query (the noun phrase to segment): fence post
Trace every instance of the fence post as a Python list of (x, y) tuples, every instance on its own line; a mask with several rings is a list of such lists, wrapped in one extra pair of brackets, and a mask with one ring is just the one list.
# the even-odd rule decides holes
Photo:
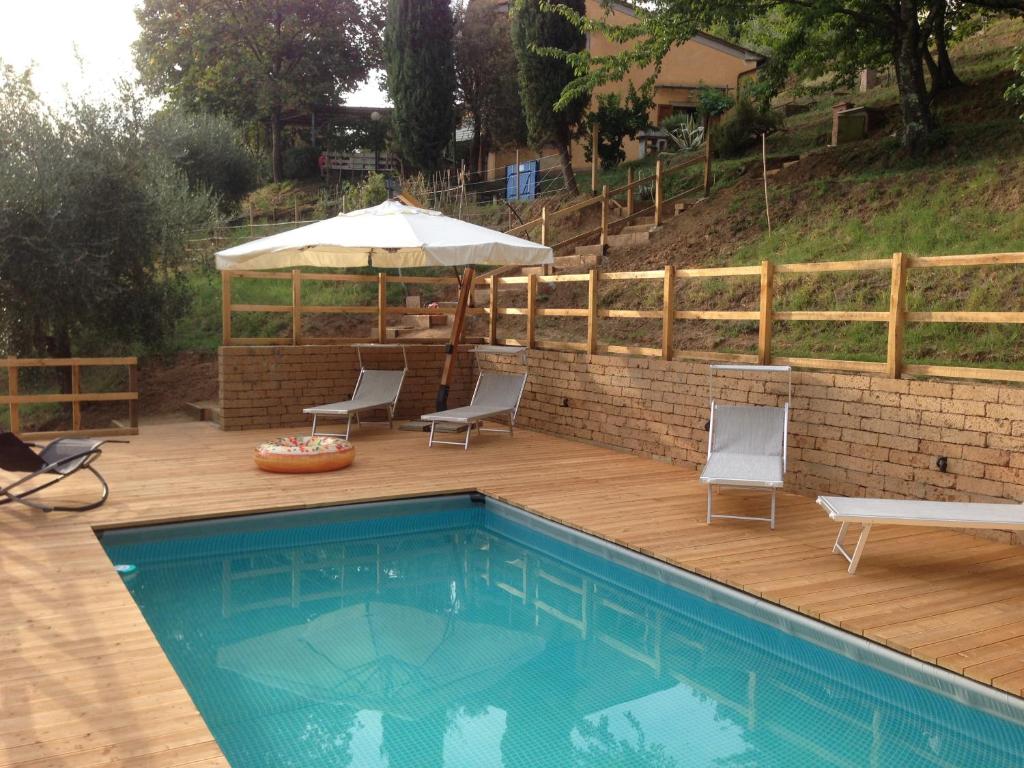
[(599, 273), (597, 269), (589, 269), (588, 294), (587, 350), (589, 354), (595, 354), (597, 346), (598, 304), (598, 287)]
[(767, 366), (771, 361), (771, 350), (773, 321), (772, 316), (773, 294), (773, 283), (774, 267), (771, 261), (761, 261), (759, 311), (758, 354), (758, 364)]
[(526, 329), (527, 339), (527, 347), (531, 349), (535, 348), (535, 334), (537, 273), (532, 273), (528, 275), (527, 292), (527, 325)]
[(899, 378), (902, 372), (904, 331), (906, 304), (906, 259), (902, 252), (893, 253), (892, 262), (886, 371), (886, 375), (891, 378)]
[(292, 345), (301, 345), (301, 326), (302, 304), (301, 295), (302, 279), (301, 272), (295, 268), (291, 273), (292, 281)]
[(494, 276), (490, 277), (489, 292), (489, 316), (488, 320), (489, 326), (488, 331), (489, 343), (493, 345), (497, 344), (497, 320), (498, 298), (498, 278)]
[[(15, 363), (15, 358), (9, 356), (7, 369), (8, 381), (8, 393), (12, 398), (18, 396), (19, 392), (18, 380), (19, 372), (19, 368)], [(9, 407), (10, 421), (10, 431), (15, 433), (20, 432), (20, 418), (19, 405), (16, 403), (11, 403)]]
[(627, 180), (626, 207), (627, 219), (631, 218), (634, 212), (634, 193), (633, 189), (634, 177), (634, 170), (631, 165), (627, 170)]
[[(137, 362), (128, 366), (128, 391), (131, 393), (138, 393), (139, 388), (138, 383), (138, 367)], [(128, 401), (129, 405), (129, 426), (134, 429), (138, 429), (138, 399), (133, 399)]]
[(660, 159), (656, 161), (655, 170), (654, 220), (654, 226), (661, 226), (661, 213), (663, 195), (662, 184), (662, 177), (663, 173), (662, 162)]
[(675, 315), (674, 304), (675, 282), (675, 268), (669, 264), (665, 268), (663, 291), (663, 317), (662, 340), (662, 359), (671, 360), (673, 351), (673, 335)]
[(541, 212), (540, 244), (547, 245), (547, 215), (546, 206), (543, 206)]
[(383, 272), (378, 272), (378, 343), (386, 343), (387, 297), (387, 275)]
[(704, 124), (704, 142), (705, 146), (704, 161), (703, 196), (708, 196), (711, 188), (711, 168), (712, 150), (711, 127), (711, 120), (706, 116)]
[(81, 429), (81, 404), (77, 399), (81, 392), (81, 367), (76, 364), (71, 364), (71, 395), (73, 399), (71, 403), (72, 417), (72, 431), (78, 431)]
[(231, 281), (232, 277), (230, 271), (221, 271), (222, 289), (222, 344), (226, 346), (230, 345), (232, 336), (231, 313), (232, 300), (231, 295)]
[(609, 202), (608, 189), (608, 185), (603, 185), (602, 189), (601, 210), (601, 235), (600, 244), (603, 246), (607, 244), (608, 226), (608, 208)]

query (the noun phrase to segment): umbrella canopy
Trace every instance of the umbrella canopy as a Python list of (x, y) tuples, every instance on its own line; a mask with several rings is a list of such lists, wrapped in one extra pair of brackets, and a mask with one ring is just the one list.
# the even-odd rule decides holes
[(505, 265), (540, 265), (553, 263), (553, 253), (549, 247), (446, 216), (440, 212), (405, 205), (397, 201), (388, 201), (376, 206), (341, 214), (335, 217), (220, 251), (216, 255), (217, 268), (221, 270), (242, 269), (268, 269), (298, 267), (348, 268), (353, 267), (405, 268), (478, 264)]
[(315, 701), (378, 710), (398, 717), (414, 719), (498, 683), (514, 668), (525, 663), (545, 650), (545, 639), (521, 631), (433, 614), (410, 606), (372, 601), (335, 610), (310, 622), (249, 639), (218, 650), (217, 665), (259, 683)]

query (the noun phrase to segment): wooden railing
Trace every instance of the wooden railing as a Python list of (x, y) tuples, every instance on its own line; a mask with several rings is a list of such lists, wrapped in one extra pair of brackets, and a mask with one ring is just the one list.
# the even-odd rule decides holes
[[(758, 266), (710, 268), (666, 268), (662, 270), (630, 272), (600, 272), (592, 269), (589, 274), (533, 275), (490, 278), (489, 343), (520, 344), (531, 348), (714, 361), (787, 364), (800, 368), (875, 373), (898, 379), (902, 374), (1024, 382), (1024, 370), (904, 363), (903, 341), (905, 328), (910, 323), (933, 323), (1024, 324), (1024, 312), (954, 311), (907, 311), (907, 275), (910, 270), (1024, 264), (1024, 253), (1002, 253), (948, 256), (908, 257), (898, 252), (888, 259), (779, 264), (764, 261)], [(866, 271), (890, 271), (889, 309), (885, 311), (844, 311), (840, 310), (780, 311), (773, 307), (777, 276), (788, 274), (816, 274)], [(772, 353), (773, 324), (780, 322), (845, 322), (886, 324), (888, 332), (886, 361), (874, 362), (777, 356)], [(693, 280), (721, 278), (759, 278), (758, 310), (675, 310), (676, 281), (680, 279)], [(712, 351), (676, 349), (673, 338), (674, 322), (684, 320), (754, 322), (758, 324), (757, 354), (720, 353)], [(599, 284), (611, 281), (661, 281), (663, 288), (662, 308), (655, 310), (610, 309), (599, 307)], [(598, 344), (599, 321), (616, 318), (662, 320), (661, 346), (655, 347)], [(536, 306), (538, 285), (567, 282), (587, 282), (587, 307), (560, 308)], [(537, 317), (584, 317), (587, 322), (586, 341), (552, 341), (536, 339)], [(525, 285), (526, 307), (498, 307), (498, 285)], [(497, 319), (502, 316), (525, 316), (525, 338), (503, 338), (498, 335)]]
[[(454, 277), (425, 277), (399, 276), (382, 273), (375, 275), (308, 273), (297, 270), (286, 272), (236, 270), (221, 272), (222, 286), (222, 345), (338, 344), (364, 342), (386, 342), (387, 317), (399, 315), (455, 315), (455, 307), (402, 307), (389, 305), (387, 299), (388, 286), (392, 284), (410, 284), (458, 287), (458, 280)], [(307, 305), (302, 302), (302, 283), (316, 281), (375, 284), (377, 301), (372, 305)], [(358, 337), (322, 336), (311, 336), (302, 334), (302, 317), (311, 314), (324, 315), (330, 314), (375, 315), (376, 332), (372, 335)], [(232, 327), (232, 313), (277, 313), (290, 315), (291, 337), (234, 337)], [(250, 304), (233, 302), (232, 283), (239, 279), (289, 281), (291, 286), (290, 302), (286, 304)], [(485, 314), (485, 309), (471, 307), (466, 311), (471, 315)]]
[[(672, 164), (665, 164), (660, 159), (656, 162), (653, 174), (641, 177), (636, 175), (631, 167), (627, 171), (627, 182), (613, 189), (604, 184), (599, 195), (555, 209), (543, 206), (539, 217), (511, 228), (506, 233), (526, 238), (534, 238), (542, 244), (551, 246), (556, 252), (595, 238), (602, 245), (606, 243), (608, 236), (623, 228), (639, 217), (652, 216), (656, 227), (661, 225), (665, 206), (701, 189), (706, 196), (710, 188), (710, 143), (705, 141), (705, 152)], [(560, 218), (596, 207), (600, 207), (600, 225), (570, 235), (551, 243), (551, 227)], [(664, 196), (666, 178), (681, 171), (702, 164), (704, 168), (703, 182), (669, 197)], [(650, 205), (638, 209), (636, 205), (638, 187), (652, 186)], [(610, 208), (613, 202), (619, 205), (625, 214), (614, 221), (610, 216)]]
[[(9, 430), (25, 437), (44, 439), (74, 435), (108, 436), (134, 435), (138, 433), (138, 365), (136, 357), (80, 358), (9, 358), (0, 358), (0, 369), (6, 369), (8, 395), (0, 395), (0, 405), (9, 407)], [(65, 404), (71, 404), (71, 428), (67, 430), (36, 432), (22, 432), (20, 406), (36, 404)], [(70, 368), (70, 393), (21, 394), (19, 388), (19, 371), (26, 368)], [(81, 404), (92, 402), (128, 402), (127, 426), (107, 428), (83, 428)], [(82, 392), (81, 375), (82, 367), (127, 367), (128, 380), (127, 391), (107, 392)]]

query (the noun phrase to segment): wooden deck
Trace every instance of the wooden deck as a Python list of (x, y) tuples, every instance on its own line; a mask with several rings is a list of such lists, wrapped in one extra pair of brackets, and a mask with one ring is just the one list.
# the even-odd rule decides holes
[[(326, 476), (276, 476), (257, 472), (250, 459), (250, 448), (268, 432), (223, 433), (207, 423), (150, 427), (128, 445), (110, 445), (99, 465), (113, 486), (109, 504), (91, 513), (46, 515), (15, 507), (0, 508), (0, 766), (223, 766), (227, 763), (95, 537), (94, 528), (430, 493), (478, 490), (734, 586), (1020, 696), (1024, 681), (1024, 550), (948, 531), (893, 527), (877, 529), (856, 577), (847, 575), (845, 561), (830, 552), (836, 529), (809, 498), (781, 495), (778, 531), (763, 524), (725, 521), (704, 525), (704, 493), (692, 471), (526, 431), (513, 438), (486, 433), (468, 452), (444, 446), (427, 450), (425, 436), (370, 428), (355, 437), (359, 457), (352, 469)], [(719, 503), (736, 511), (768, 503), (762, 494), (722, 493)], [(64, 494), (83, 498), (88, 480), (76, 478)]]

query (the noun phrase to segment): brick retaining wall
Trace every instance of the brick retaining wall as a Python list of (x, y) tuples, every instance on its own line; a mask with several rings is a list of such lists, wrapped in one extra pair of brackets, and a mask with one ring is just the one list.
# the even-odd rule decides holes
[[(1024, 389), (1009, 386), (892, 379), (864, 375), (794, 372), (787, 488), (801, 492), (960, 500), (1024, 499)], [(530, 376), (517, 423), (525, 427), (625, 449), (636, 454), (696, 466), (703, 462), (706, 450), (708, 403), (708, 367), (704, 363), (534, 350), (530, 352)], [(721, 398), (740, 403), (777, 404), (780, 384), (751, 380), (748, 376), (729, 380)], [(513, 368), (503, 357), (485, 357), (480, 364), (487, 369)], [(935, 465), (940, 455), (948, 460), (946, 473)]]
[[(221, 347), (219, 351), (220, 415), (222, 427), (226, 429), (263, 428), (281, 426), (309, 426), (312, 418), (302, 413), (303, 407), (349, 399), (359, 370), (355, 349), (346, 346), (243, 346)], [(397, 413), (399, 418), (413, 418), (433, 410), (444, 356), (442, 347), (408, 347), (409, 371), (404, 382)], [(450, 402), (453, 406), (468, 403), (473, 376), (460, 364), (450, 394)], [(402, 368), (402, 356), (397, 350), (364, 350), (364, 359), (368, 364), (385, 368)], [(375, 420), (383, 419), (383, 413), (368, 417)]]

